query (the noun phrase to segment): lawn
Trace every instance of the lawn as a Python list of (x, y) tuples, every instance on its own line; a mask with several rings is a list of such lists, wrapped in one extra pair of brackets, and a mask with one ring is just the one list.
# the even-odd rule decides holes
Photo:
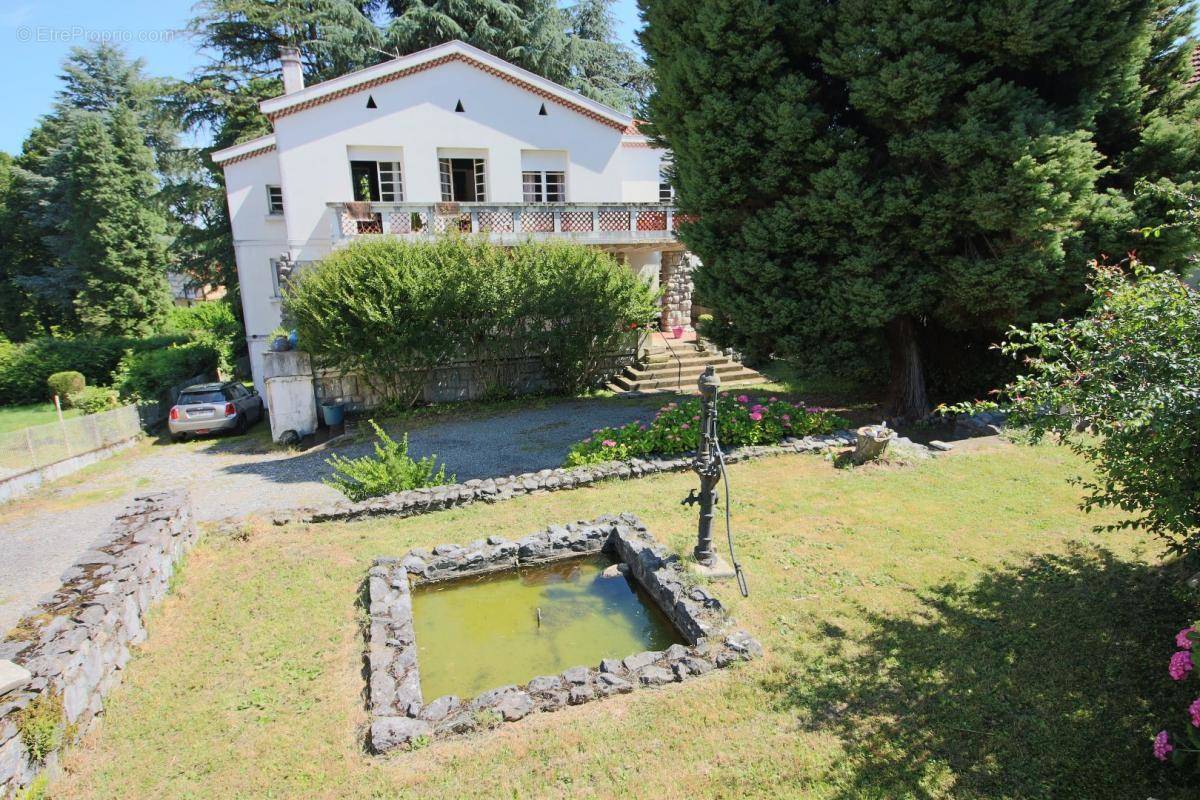
[(678, 474), (470, 507), (417, 518), (303, 526), (248, 525), (237, 535), (212, 533), (191, 555), (110, 702), (104, 723), (65, 759), (65, 773), (52, 787), (55, 798), (309, 797), (968, 798), (1108, 798), (1196, 796), (1150, 758), (1149, 741), (1170, 709), (1186, 706), (1165, 676), (1172, 635), (1190, 615), (1170, 593), (1177, 570), (1157, 564), (1158, 546), (1129, 533), (1095, 534), (1091, 526), (1104, 518), (1077, 510), (1078, 490), (1063, 479), (1080, 468), (1069, 453), (1043, 445), (967, 453), (912, 467), (839, 470), (816, 456), (789, 456), (736, 465), (731, 469), (739, 552), (749, 574), (751, 596), (744, 601), (728, 583), (716, 589), (741, 624), (762, 640), (766, 658), (689, 682), (532, 717), (492, 733), (382, 758), (366, 755), (360, 587), (373, 556), (495, 533), (515, 537), (554, 522), (632, 509), (673, 549), (690, 547), (694, 515), (678, 505), (695, 476)]
[[(58, 418), (56, 410), (52, 403), (40, 403), (36, 404), (0, 406), (0, 433), (5, 433), (28, 427), (56, 422)], [(78, 416), (81, 412), (77, 409), (64, 409), (63, 413), (65, 417)]]

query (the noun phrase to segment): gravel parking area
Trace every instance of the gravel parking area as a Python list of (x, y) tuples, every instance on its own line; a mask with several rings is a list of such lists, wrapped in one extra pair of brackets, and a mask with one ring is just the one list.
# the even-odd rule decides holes
[[(258, 427), (247, 436), (206, 440), (180, 445), (149, 443), (109, 464), (100, 464), (94, 477), (64, 481), (23, 500), (0, 506), (0, 631), (8, 630), (39, 597), (59, 586), (59, 576), (101, 533), (136, 492), (184, 486), (190, 490), (198, 521), (213, 521), (338, 500), (341, 495), (321, 482), (330, 471), (325, 462), (332, 451), (352, 458), (373, 451), (372, 440), (296, 453), (262, 447), (266, 435)], [(664, 399), (614, 399), (565, 401), (495, 413), (476, 413), (386, 426), (391, 435), (409, 434), (410, 452), (414, 457), (435, 454), (459, 480), (514, 474), (561, 465), (568, 448), (596, 428), (622, 424), (651, 415)]]

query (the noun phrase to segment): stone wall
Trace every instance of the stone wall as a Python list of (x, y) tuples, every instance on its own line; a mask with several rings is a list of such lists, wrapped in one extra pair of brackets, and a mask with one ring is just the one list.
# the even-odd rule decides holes
[[(165, 594), (179, 559), (195, 542), (197, 533), (187, 492), (175, 491), (139, 497), (119, 515), (100, 540), (63, 574), (61, 587), (24, 617), (0, 646), (0, 659), (7, 659), (29, 671), (31, 678), (23, 685), (0, 697), (0, 797), (16, 793), (44, 770), (56, 768), (60, 747), (77, 739), (103, 710), (104, 695), (119, 682), (132, 647), (146, 639), (145, 617), (151, 605)], [(46, 735), (35, 735), (39, 727)]]
[[(460, 483), (405, 491), (357, 502), (345, 501), (284, 512), (273, 517), (276, 524), (346, 520), (379, 515), (413, 516), (476, 502), (497, 502), (528, 494), (579, 488), (602, 480), (635, 478), (654, 474), (689, 470), (692, 464), (691, 454), (673, 457), (639, 458), (571, 468), (545, 469), (537, 472), (498, 478), (475, 479)], [(857, 439), (851, 431), (840, 431), (833, 434), (785, 439), (778, 444), (735, 448), (726, 454), (726, 463), (733, 463), (752, 458), (790, 453), (822, 452), (834, 447), (852, 446)]]
[[(467, 733), (521, 719), (537, 711), (545, 712), (635, 690), (685, 680), (761, 654), (761, 646), (744, 631), (736, 630), (719, 601), (704, 588), (691, 586), (680, 558), (667, 554), (635, 515), (623, 514), (553, 526), (512, 542), (493, 536), (464, 545), (442, 544), (430, 550), (414, 549), (401, 559), (378, 558), (368, 574), (370, 624), (368, 638), (370, 745), (377, 753), (403, 746), (417, 746), (435, 737)], [(411, 582), (442, 581), (601, 552), (611, 552), (644, 588), (690, 644), (603, 659), (597, 666), (574, 666), (557, 675), (534, 676), (527, 684), (496, 687), (471, 699), (447, 695), (426, 701), (420, 688), (418, 654), (412, 616)]]
[(694, 268), (693, 257), (682, 251), (664, 251), (662, 255), (660, 282), (663, 291), (661, 325), (660, 329), (665, 332), (677, 326), (691, 331), (693, 285), (692, 272)]
[[(544, 393), (551, 389), (540, 361), (536, 358), (511, 358), (502, 362), (498, 370), (485, 372), (474, 362), (458, 362), (434, 368), (421, 391), (421, 400), (430, 403), (462, 402), (485, 398), (498, 391), (517, 396)], [(361, 376), (341, 373), (334, 370), (321, 370), (316, 373), (316, 396), (318, 403), (341, 398), (351, 410), (363, 410), (379, 407), (385, 398)], [(628, 349), (602, 358), (601, 377), (596, 385), (602, 385), (635, 360), (636, 351), (632, 343)]]

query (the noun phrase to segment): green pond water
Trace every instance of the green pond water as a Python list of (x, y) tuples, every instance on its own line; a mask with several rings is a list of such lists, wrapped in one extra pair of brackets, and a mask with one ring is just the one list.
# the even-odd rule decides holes
[(577, 665), (595, 666), (603, 657), (619, 658), (646, 650), (659, 650), (684, 641), (659, 608), (632, 579), (622, 576), (606, 578), (600, 573), (615, 561), (603, 554), (567, 560), (541, 566), (417, 588), (413, 594), (413, 613), (422, 692), (426, 702), (449, 693), (465, 699), (501, 685), (524, 683), (536, 676), (556, 673)]

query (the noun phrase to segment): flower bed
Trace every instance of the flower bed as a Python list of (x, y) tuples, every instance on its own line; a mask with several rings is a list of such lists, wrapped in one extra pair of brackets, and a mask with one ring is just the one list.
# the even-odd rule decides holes
[[(572, 447), (565, 462), (568, 467), (653, 455), (668, 455), (697, 450), (700, 421), (700, 401), (698, 397), (666, 404), (649, 423), (636, 421), (619, 428), (596, 429), (591, 436)], [(848, 426), (848, 422), (827, 409), (772, 398), (752, 398), (744, 394), (736, 397), (724, 396), (718, 398), (718, 438), (724, 447), (772, 444), (787, 438), (829, 433)]]

